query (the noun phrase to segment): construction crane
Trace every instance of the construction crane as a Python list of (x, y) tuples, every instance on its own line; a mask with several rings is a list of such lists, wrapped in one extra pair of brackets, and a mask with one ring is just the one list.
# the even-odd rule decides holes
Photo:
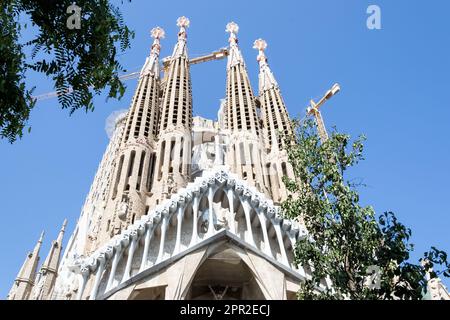
[[(222, 48), (218, 50), (206, 55), (190, 59), (189, 61), (189, 65), (197, 64), (209, 61), (222, 59), (228, 56), (228, 49), (226, 48)], [(167, 72), (171, 61), (171, 56), (167, 57), (162, 60), (163, 64), (164, 72)]]
[[(335, 83), (330, 90), (329, 89), (317, 104), (311, 98), (310, 104), (307, 108), (307, 114), (315, 117), (317, 127), (322, 144), (328, 140), (328, 135), (321, 113), (319, 109), (324, 103), (339, 92), (340, 88), (339, 84)], [(325, 198), (328, 203), (329, 201), (328, 196), (324, 186), (323, 189), (323, 193)], [(330, 161), (334, 161), (332, 158)]]
[(312, 100), (310, 100), (310, 104), (307, 108), (307, 115), (313, 115), (315, 118), (318, 130), (322, 143), (326, 142), (328, 139), (328, 135), (321, 113), (319, 109), (325, 102), (335, 95), (340, 91), (340, 87), (337, 83), (332, 86), (330, 90), (329, 89), (317, 104)]
[(217, 51), (215, 51), (210, 54), (203, 56), (195, 58), (193, 58), (189, 60), (189, 64), (196, 64), (214, 60), (219, 60), (224, 58), (228, 56), (229, 53), (227, 48), (222, 48)]
[[(197, 64), (209, 61), (222, 59), (228, 56), (228, 48), (222, 48), (207, 55), (206, 55), (190, 59), (189, 62), (190, 65)], [(49, 99), (57, 97), (58, 95), (56, 91), (35, 96), (33, 97), (36, 101), (40, 101)], [(136, 72), (128, 73), (129, 74), (120, 75), (119, 78), (121, 81), (125, 81), (135, 79), (140, 76), (140, 72)], [(164, 72), (166, 74), (171, 61), (171, 57), (167, 57), (162, 60), (163, 64)], [(69, 88), (67, 91), (68, 93), (72, 92), (73, 88)]]

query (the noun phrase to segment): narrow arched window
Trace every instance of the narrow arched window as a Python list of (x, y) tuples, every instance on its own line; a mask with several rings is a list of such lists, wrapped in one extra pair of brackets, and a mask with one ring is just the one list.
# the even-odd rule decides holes
[(113, 200), (116, 198), (118, 185), (120, 180), (123, 163), (124, 159), (124, 155), (122, 155), (119, 161), (119, 164), (117, 168), (117, 173), (115, 182), (113, 192), (112, 198)]

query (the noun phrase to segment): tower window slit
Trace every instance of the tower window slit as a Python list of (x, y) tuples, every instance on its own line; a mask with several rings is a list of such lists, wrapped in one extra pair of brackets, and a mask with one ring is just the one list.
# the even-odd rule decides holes
[(240, 165), (245, 165), (246, 161), (245, 160), (245, 156), (244, 145), (242, 142), (239, 144), (240, 154)]
[(180, 157), (179, 169), (179, 173), (182, 173), (183, 157), (184, 138), (183, 136), (181, 139), (180, 150), (179, 159)]
[(136, 185), (136, 190), (140, 191), (140, 188), (142, 180), (142, 175), (145, 158), (146, 154), (145, 151), (142, 151), (141, 156), (138, 173), (138, 177)]
[(131, 153), (130, 159), (128, 165), (127, 175), (125, 183), (124, 190), (125, 191), (129, 190), (130, 186), (129, 185), (129, 179), (132, 174), (134, 162), (136, 151), (133, 150)]
[(156, 153), (152, 153), (152, 159), (151, 157), (152, 163), (151, 168), (150, 172), (151, 171), (150, 181), (150, 185), (149, 192), (152, 188), (153, 184), (153, 180), (155, 171), (156, 159)]
[(124, 159), (124, 155), (122, 155), (119, 161), (119, 165), (118, 166), (116, 178), (114, 186), (112, 198), (113, 200), (116, 198), (118, 185), (120, 180), (123, 163)]
[(276, 168), (276, 164), (272, 164), (272, 166), (273, 174), (276, 175), (276, 180), (275, 178), (276, 184), (276, 186), (273, 186), (279, 189), (280, 187), (278, 176)]
[(287, 176), (287, 169), (286, 164), (284, 161), (282, 164), (282, 170), (283, 176)]
[(175, 140), (172, 139), (170, 142), (170, 150), (169, 169), (169, 173), (172, 173), (173, 171), (173, 165), (174, 159), (176, 155), (174, 154)]
[(164, 163), (165, 149), (166, 141), (163, 141), (161, 146), (160, 161), (159, 169), (158, 174), (158, 181), (160, 181), (162, 177), (162, 167)]

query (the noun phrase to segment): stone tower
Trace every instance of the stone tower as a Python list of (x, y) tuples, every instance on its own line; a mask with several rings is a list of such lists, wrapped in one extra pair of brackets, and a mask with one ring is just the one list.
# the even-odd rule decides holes
[(56, 240), (52, 241), (50, 249), (48, 255), (43, 263), (37, 276), (36, 283), (34, 287), (32, 292), (31, 299), (44, 300), (50, 299), (55, 283), (57, 276), (62, 248), (62, 243), (65, 230), (67, 224), (67, 220), (64, 220), (62, 227), (60, 231)]
[(166, 198), (188, 183), (190, 176), (191, 150), (192, 106), (192, 92), (187, 47), (187, 29), (190, 23), (189, 19), (185, 17), (180, 17), (177, 21), (177, 25), (180, 29), (178, 35), (178, 40), (168, 61), (169, 65), (165, 75), (165, 80), (161, 103), (161, 113), (159, 123), (159, 135), (157, 149), (157, 158), (156, 173), (154, 179), (154, 192), (155, 196), (152, 203), (156, 204)]
[(146, 213), (146, 199), (151, 191), (154, 172), (156, 141), (158, 134), (159, 104), (160, 90), (160, 71), (159, 67), (160, 39), (164, 38), (164, 30), (158, 27), (151, 30), (151, 35), (154, 39), (150, 55), (147, 59), (141, 71), (136, 91), (127, 116), (124, 130), (121, 141), (119, 155), (112, 179), (112, 190), (109, 201), (109, 212), (115, 212), (110, 220), (103, 222), (103, 230), (111, 231), (113, 236)]
[(253, 93), (243, 57), (238, 46), (238, 40), (237, 35), (239, 28), (236, 23), (230, 21), (225, 30), (230, 33), (229, 42), (230, 46), (227, 67), (226, 96), (226, 107), (227, 127), (230, 132), (230, 150), (228, 150), (228, 157), (233, 172), (263, 192), (269, 194), (267, 187), (266, 174), (264, 174), (263, 159), (264, 144), (263, 140), (261, 123), (256, 105), (255, 98)]
[(18, 274), (8, 295), (7, 300), (27, 300), (30, 298), (35, 282), (36, 274), (38, 266), (39, 260), (39, 253), (42, 243), (44, 235), (44, 232), (42, 232), (39, 239), (32, 252), (29, 252)]
[(267, 151), (265, 166), (269, 176), (268, 182), (270, 191), (272, 189), (272, 199), (278, 203), (287, 198), (287, 191), (282, 180), (283, 176), (294, 177), (291, 165), (289, 164), (286, 149), (286, 138), (290, 137), (293, 133), (291, 122), (283, 99), (278, 85), (272, 72), (269, 67), (264, 51), (268, 45), (263, 39), (259, 39), (254, 42), (254, 48), (259, 51), (257, 58), (259, 65), (259, 100), (261, 107), (263, 127), (264, 131), (267, 135), (266, 143), (265, 147)]
[[(238, 45), (238, 25), (232, 21), (225, 27), (229, 35), (229, 47), (216, 51), (228, 56), (226, 67), (226, 97), (222, 100), (217, 121), (192, 116), (192, 96), (190, 66), (200, 59), (189, 60), (187, 45), (188, 18), (182, 17), (177, 19), (178, 38), (171, 55), (163, 60), (164, 78), (160, 77), (160, 43), (165, 31), (157, 27), (150, 32), (154, 39), (150, 54), (141, 70), (136, 90), (128, 111), (114, 116), (114, 131), (85, 202), (80, 217), (59, 263), (63, 227), (38, 275), (38, 285), (31, 291), (37, 264), (37, 253), (32, 254), (34, 261), (26, 264), (35, 269), (17, 279), (26, 279), (23, 283), (30, 283), (27, 295), (15, 295), (22, 299), (198, 299), (223, 297), (237, 299), (285, 299), (294, 297), (298, 282), (307, 276), (303, 268), (294, 266), (292, 249), (297, 239), (306, 233), (302, 224), (282, 218), (277, 206), (283, 194), (283, 184), (274, 182), (281, 179), (283, 163), (277, 163), (279, 172), (272, 175), (267, 164), (277, 157), (285, 156), (283, 143), (276, 136), (278, 128), (290, 129), (288, 115), (276, 83), (263, 55), (263, 47), (260, 53), (260, 97), (254, 96), (245, 63)], [(275, 113), (269, 114), (273, 104), (277, 107)], [(211, 54), (200, 61), (211, 61)]]

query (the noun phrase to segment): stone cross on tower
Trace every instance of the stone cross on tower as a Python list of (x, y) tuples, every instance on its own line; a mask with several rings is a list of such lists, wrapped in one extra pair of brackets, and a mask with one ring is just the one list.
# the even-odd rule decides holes
[(151, 53), (157, 55), (159, 55), (161, 46), (160, 45), (160, 39), (164, 39), (165, 37), (165, 32), (162, 28), (158, 27), (154, 27), (150, 32), (152, 38), (154, 38), (154, 41), (151, 48)]
[(239, 30), (239, 26), (234, 22), (231, 22), (226, 25), (226, 27), (225, 31), (231, 34), (228, 40), (230, 44), (230, 51), (228, 60), (227, 67), (228, 68), (232, 67), (240, 63), (244, 65), (244, 60), (240, 51), (238, 47), (238, 41), (237, 34)]
[(189, 27), (190, 23), (190, 21), (187, 17), (183, 16), (182, 16), (177, 19), (177, 26), (181, 28), (180, 33), (182, 33), (182, 31), (185, 31), (185, 28)]
[(237, 36), (236, 36), (239, 31), (239, 27), (235, 22), (231, 22), (226, 25), (226, 32), (230, 33), (230, 37), (229, 40), (230, 44), (233, 43), (237, 43)]
[(267, 42), (264, 40), (260, 38), (254, 41), (254, 43), (253, 48), (258, 50), (259, 52), (257, 59), (258, 61), (263, 62), (261, 61), (267, 62), (267, 59), (265, 55), (264, 51), (267, 47)]

